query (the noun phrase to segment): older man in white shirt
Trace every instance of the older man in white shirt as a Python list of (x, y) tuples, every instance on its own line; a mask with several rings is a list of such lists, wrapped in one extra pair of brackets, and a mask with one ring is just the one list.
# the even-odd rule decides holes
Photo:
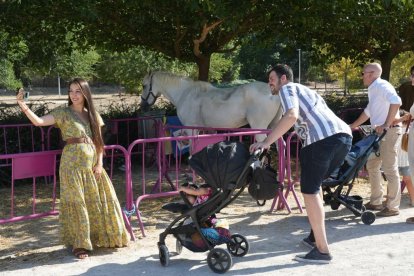
[[(382, 210), (375, 215), (380, 216), (392, 216), (399, 215), (399, 209), (401, 197), (400, 180), (398, 169), (398, 164), (397, 151), (401, 141), (402, 131), (401, 124), (393, 124), (394, 120), (399, 118), (399, 108), (402, 102), (395, 89), (389, 82), (380, 78), (382, 71), (381, 65), (377, 63), (370, 63), (365, 65), (362, 74), (364, 84), (368, 89), (368, 104), (357, 120), (350, 125), (351, 129), (357, 127), (369, 119), (372, 126), (379, 135), (385, 130), (387, 132), (380, 145), (380, 155), (371, 155), (367, 163), (367, 168), (369, 175), (369, 179), (371, 186), (371, 191), (370, 202), (364, 205), (368, 210)], [(381, 168), (382, 169), (388, 182), (386, 207), (384, 209), (382, 201), (384, 192), (382, 184)]]

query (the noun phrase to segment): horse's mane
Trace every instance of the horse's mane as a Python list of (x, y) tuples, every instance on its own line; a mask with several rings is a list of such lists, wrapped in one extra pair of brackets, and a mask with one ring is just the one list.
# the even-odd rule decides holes
[(183, 86), (183, 82), (181, 81), (185, 81), (186, 85), (187, 86), (191, 86), (198, 90), (203, 91), (210, 89), (213, 87), (210, 83), (203, 81), (194, 80), (189, 77), (176, 75), (170, 72), (159, 71), (154, 73), (159, 81), (160, 81), (165, 84), (170, 85), (177, 87), (179, 86)]

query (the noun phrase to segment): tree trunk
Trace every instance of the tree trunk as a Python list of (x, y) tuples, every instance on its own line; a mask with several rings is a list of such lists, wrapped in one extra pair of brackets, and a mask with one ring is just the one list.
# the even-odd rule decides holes
[(198, 80), (203, 81), (209, 81), (209, 69), (210, 65), (211, 55), (207, 56), (202, 55), (197, 57), (196, 56), (196, 61), (198, 68), (199, 72), (198, 76)]
[(382, 74), (381, 78), (385, 79), (385, 80), (389, 81), (390, 78), (391, 64), (394, 57), (394, 55), (390, 53), (391, 54), (385, 55), (380, 59), (382, 68)]

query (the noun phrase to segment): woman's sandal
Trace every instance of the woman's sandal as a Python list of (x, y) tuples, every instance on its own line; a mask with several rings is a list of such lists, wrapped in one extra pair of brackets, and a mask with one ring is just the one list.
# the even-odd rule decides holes
[(89, 257), (88, 252), (86, 249), (80, 248), (75, 248), (77, 249), (73, 249), (72, 251), (76, 258), (77, 257), (79, 259), (84, 259), (88, 257)]
[(414, 217), (410, 217), (406, 219), (406, 223), (410, 224), (414, 224)]

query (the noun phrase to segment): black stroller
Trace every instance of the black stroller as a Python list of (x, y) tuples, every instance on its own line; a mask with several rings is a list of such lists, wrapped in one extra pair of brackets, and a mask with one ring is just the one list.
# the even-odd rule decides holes
[[(176, 252), (180, 254), (183, 246), (193, 252), (203, 252), (210, 251), (207, 257), (207, 262), (211, 270), (217, 273), (224, 273), (230, 269), (233, 263), (231, 255), (241, 257), (247, 254), (249, 249), (249, 244), (247, 240), (244, 236), (237, 234), (229, 235), (226, 237), (222, 237), (218, 240), (212, 240), (202, 234), (210, 218), (228, 205), (240, 195), (248, 184), (248, 177), (251, 171), (250, 165), (255, 161), (255, 154), (251, 155), (245, 145), (239, 142), (232, 142), (226, 141), (210, 145), (192, 156), (189, 160), (189, 164), (194, 171), (205, 180), (207, 185), (212, 189), (212, 193), (208, 200), (196, 206), (191, 205), (182, 191), (180, 194), (186, 205), (182, 212), (160, 235), (158, 244), (160, 261), (163, 266), (168, 266), (169, 262), (169, 251), (165, 243), (166, 237), (171, 233), (176, 239)], [(194, 237), (195, 233), (205, 246), (201, 248), (194, 245)], [(228, 251), (222, 248), (215, 248), (216, 245), (226, 243)]]
[(374, 213), (365, 209), (362, 197), (355, 195), (351, 196), (350, 193), (353, 187), (353, 183), (358, 173), (366, 163), (370, 154), (378, 154), (379, 147), (379, 143), (385, 135), (385, 132), (380, 136), (374, 133), (367, 136), (353, 145), (350, 151), (347, 155), (344, 162), (336, 172), (336, 175), (332, 175), (322, 183), (322, 189), (324, 193), (323, 197), (325, 204), (330, 205), (332, 210), (337, 210), (341, 204), (351, 211), (352, 211), (355, 216), (360, 217), (364, 224), (369, 225), (373, 223), (376, 217)]

